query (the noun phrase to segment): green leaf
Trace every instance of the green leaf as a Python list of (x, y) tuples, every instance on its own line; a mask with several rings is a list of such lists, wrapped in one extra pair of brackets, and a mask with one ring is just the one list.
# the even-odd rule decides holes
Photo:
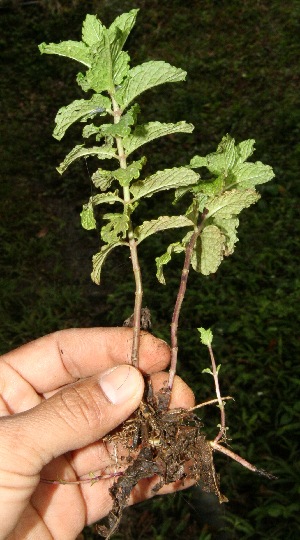
[(194, 226), (193, 222), (185, 216), (182, 215), (178, 216), (160, 216), (158, 219), (144, 222), (140, 226), (136, 227), (134, 231), (134, 235), (138, 242), (139, 243), (149, 236), (158, 232), (161, 231), (173, 228), (190, 227)]
[(226, 189), (230, 189), (233, 187), (240, 189), (254, 188), (257, 185), (265, 183), (271, 180), (275, 175), (271, 166), (265, 165), (260, 161), (253, 163), (247, 163), (237, 164), (232, 170), (226, 183)]
[(92, 181), (94, 184), (96, 188), (98, 188), (102, 191), (106, 191), (111, 185), (111, 184), (114, 179), (112, 172), (110, 171), (99, 168), (92, 176)]
[(101, 40), (103, 32), (104, 27), (100, 21), (98, 20), (96, 15), (87, 14), (85, 21), (83, 22), (82, 33), (82, 41), (89, 46), (91, 46)]
[[(207, 329), (207, 330), (202, 327), (198, 328), (197, 329), (200, 334), (200, 337), (201, 343), (207, 346), (211, 346), (213, 338), (213, 334), (211, 330), (212, 329)], [(207, 370), (203, 370), (203, 372), (207, 372)]]
[(191, 133), (195, 127), (191, 124), (189, 124), (184, 121), (181, 121), (175, 124), (169, 123), (151, 122), (146, 124), (137, 126), (132, 134), (124, 138), (123, 143), (125, 152), (127, 156), (142, 145), (162, 136), (168, 135), (170, 134), (183, 132), (184, 133)]
[(110, 192), (93, 195), (90, 199), (91, 202), (94, 206), (105, 203), (112, 204), (116, 202), (119, 202), (123, 204), (123, 200), (118, 196), (119, 193), (117, 189), (115, 192)]
[(185, 80), (186, 72), (179, 68), (176, 68), (163, 61), (149, 61), (133, 68), (129, 71), (125, 82), (121, 88), (116, 91), (116, 99), (117, 101), (123, 109), (128, 106), (130, 102), (143, 92), (158, 85), (170, 82), (176, 82)]
[(167, 169), (158, 172), (144, 180), (139, 181), (133, 184), (130, 188), (130, 190), (135, 200), (144, 197), (149, 197), (158, 192), (182, 186), (194, 184), (198, 181), (199, 175), (190, 169), (183, 167)]
[(120, 121), (116, 124), (104, 124), (100, 127), (102, 134), (106, 136), (109, 135), (116, 137), (116, 136), (123, 137), (130, 134), (131, 128), (130, 126), (134, 124), (136, 120), (137, 115), (139, 111), (139, 107), (136, 103), (126, 114), (121, 117)]
[(111, 25), (108, 30), (109, 39), (111, 44), (117, 45), (119, 51), (121, 50), (136, 21), (137, 14), (139, 10), (137, 9), (133, 9), (127, 13), (124, 13), (117, 17)]
[(81, 224), (84, 229), (89, 230), (96, 229), (96, 221), (94, 217), (93, 208), (91, 203), (89, 200), (89, 203), (83, 205), (83, 207), (82, 211), (80, 215), (81, 219)]
[(225, 236), (224, 255), (227, 256), (231, 255), (234, 252), (235, 244), (238, 240), (237, 233), (237, 229), (239, 225), (239, 219), (234, 217), (228, 218), (224, 218), (215, 216), (214, 220), (214, 224), (218, 226), (218, 227)]
[(60, 108), (55, 118), (56, 126), (53, 132), (53, 137), (60, 141), (68, 128), (79, 119), (88, 115), (95, 115), (98, 111), (102, 114), (111, 109), (111, 104), (110, 99), (102, 95), (96, 94), (89, 100), (76, 100), (67, 106)]
[(222, 192), (224, 188), (224, 178), (222, 174), (221, 176), (220, 176), (213, 180), (206, 181), (202, 181), (198, 182), (196, 186), (193, 188), (193, 192), (196, 193), (200, 192), (207, 195), (212, 196), (214, 196)]
[(213, 373), (211, 369), (210, 368), (206, 368), (202, 370), (202, 373), (206, 373), (212, 375), (213, 377)]
[(211, 217), (217, 214), (219, 218), (229, 218), (233, 216), (237, 216), (243, 209), (248, 207), (259, 200), (260, 196), (255, 190), (249, 190), (241, 191), (234, 189), (236, 190), (227, 191), (206, 203), (206, 207), (208, 211), (208, 217)]
[(122, 242), (118, 241), (111, 244), (107, 244), (103, 246), (99, 252), (93, 256), (93, 270), (91, 274), (91, 277), (94, 282), (99, 285), (100, 283), (101, 272), (103, 264), (105, 261), (110, 252), (115, 248), (122, 245), (126, 245)]
[(201, 234), (198, 238), (192, 255), (191, 262), (193, 268), (196, 272), (200, 272), (204, 275), (208, 275), (216, 272), (223, 259), (223, 255), (225, 244), (224, 236), (218, 227), (214, 225), (207, 225), (203, 230)]
[(103, 241), (110, 244), (125, 238), (126, 237), (126, 233), (129, 227), (129, 219), (128, 215), (119, 213), (111, 213), (103, 215), (103, 219), (109, 220), (109, 223), (102, 227), (101, 232), (101, 237)]
[(129, 186), (132, 180), (135, 179), (139, 178), (141, 169), (147, 161), (145, 157), (142, 157), (140, 160), (132, 162), (126, 169), (120, 168), (112, 172), (115, 179), (119, 182), (122, 187)]
[(208, 158), (199, 156), (195, 156), (191, 159), (190, 163), (190, 167), (193, 168), (207, 167), (207, 159)]
[(90, 49), (85, 44), (81, 42), (74, 41), (68, 40), (70, 41), (65, 41), (58, 44), (50, 43), (51, 44), (42, 43), (39, 45), (39, 49), (42, 54), (55, 54), (60, 56), (64, 56), (77, 61), (83, 64), (88, 67), (92, 66), (91, 65)]
[(65, 158), (64, 160), (56, 170), (61, 174), (63, 174), (70, 164), (81, 157), (85, 157), (90, 155), (94, 155), (101, 159), (107, 159), (116, 158), (116, 151), (110, 147), (103, 146), (87, 148), (83, 145), (76, 145), (71, 151)]
[(127, 75), (129, 71), (129, 67), (130, 57), (128, 53), (124, 51), (120, 51), (118, 55), (117, 55), (115, 59), (113, 57), (113, 79), (114, 85), (119, 86)]
[(185, 247), (179, 242), (175, 242), (175, 243), (170, 244), (167, 249), (166, 253), (155, 259), (157, 268), (157, 271), (156, 276), (159, 282), (165, 285), (166, 284), (165, 279), (163, 273), (163, 266), (167, 264), (171, 259), (173, 253), (180, 253), (184, 251), (185, 251)]
[(87, 91), (91, 89), (98, 93), (105, 91), (112, 93), (114, 92), (113, 73), (113, 64), (111, 55), (109, 39), (107, 31), (105, 27), (103, 27), (100, 38), (91, 48), (91, 58), (92, 60), (90, 69), (87, 70), (85, 76), (80, 73), (77, 77), (77, 81), (84, 91)]
[(238, 156), (239, 156), (237, 161), (241, 163), (247, 160), (253, 153), (255, 149), (254, 148), (255, 140), (253, 139), (249, 139), (244, 141), (243, 141), (236, 146)]

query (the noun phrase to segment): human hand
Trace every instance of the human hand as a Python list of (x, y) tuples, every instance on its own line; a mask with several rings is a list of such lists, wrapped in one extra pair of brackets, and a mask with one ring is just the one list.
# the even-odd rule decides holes
[[(143, 395), (144, 383), (141, 373), (130, 365), (132, 328), (94, 328), (63, 330), (36, 340), (2, 356), (0, 364), (0, 539), (14, 540), (39, 538), (45, 540), (74, 540), (84, 526), (99, 520), (107, 514), (112, 506), (112, 500), (108, 491), (115, 478), (105, 478), (94, 483), (54, 484), (41, 483), (40, 479), (62, 479), (71, 482), (94, 471), (103, 471), (114, 462), (101, 438), (126, 420), (139, 405)], [(170, 354), (167, 344), (144, 332), (141, 337), (140, 358), (140, 371), (151, 375), (154, 390), (160, 389), (167, 376), (159, 372), (167, 367)], [(181, 379), (176, 378), (172, 394), (171, 407), (191, 407), (194, 402), (192, 392)], [(133, 490), (129, 503), (135, 503), (152, 496), (152, 487), (158, 482), (156, 478), (139, 483)], [(172, 492), (181, 487), (181, 483), (177, 482), (163, 488), (160, 493)]]

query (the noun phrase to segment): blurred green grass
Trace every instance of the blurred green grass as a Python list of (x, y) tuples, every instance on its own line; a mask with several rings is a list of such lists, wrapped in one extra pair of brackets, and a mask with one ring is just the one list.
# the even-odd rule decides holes
[[(233, 450), (280, 477), (276, 482), (266, 482), (223, 458), (218, 458), (222, 489), (231, 501), (222, 511), (228, 521), (227, 538), (247, 538), (298, 539), (299, 526), (299, 459), (297, 455), (300, 421), (298, 352), (299, 348), (299, 278), (297, 258), (299, 251), (299, 92), (299, 3), (295, 0), (285, 4), (277, 0), (252, 2), (193, 0), (188, 2), (112, 0), (79, 2), (63, 0), (53, 3), (50, 11), (45, 2), (28, 3), (15, 1), (0, 4), (1, 91), (0, 133), (1, 145), (0, 222), (1, 245), (0, 330), (2, 352), (56, 329), (74, 326), (120, 324), (132, 311), (133, 296), (132, 277), (125, 283), (117, 278), (130, 270), (130, 260), (120, 252), (104, 268), (102, 289), (90, 283), (90, 257), (98, 248), (99, 238), (81, 230), (79, 222), (80, 206), (90, 195), (92, 165), (77, 164), (61, 178), (54, 169), (79, 138), (79, 130), (73, 129), (60, 144), (51, 138), (56, 110), (81, 95), (74, 81), (78, 66), (60, 58), (40, 56), (37, 45), (42, 42), (78, 39), (83, 18), (87, 12), (97, 13), (107, 25), (119, 14), (134, 7), (140, 7), (137, 25), (128, 43), (133, 64), (152, 59), (163, 59), (188, 71), (187, 83), (154, 90), (141, 98), (142, 117), (148, 120), (175, 121), (184, 119), (196, 125), (193, 135), (170, 137), (148, 146), (146, 152), (151, 170), (186, 163), (193, 154), (204, 154), (212, 150), (227, 131), (239, 141), (251, 137), (257, 140), (255, 158), (273, 166), (277, 176), (270, 186), (261, 187), (262, 199), (257, 206), (244, 212), (241, 219), (240, 241), (233, 256), (225, 261), (216, 275), (205, 278), (191, 274), (189, 291), (181, 314), (180, 347), (180, 373), (194, 388), (198, 402), (214, 396), (211, 380), (200, 372), (208, 363), (207, 351), (200, 347), (196, 330), (197, 326), (212, 326), (215, 336), (215, 353), (222, 366), (220, 379), (223, 392), (235, 396), (235, 403), (228, 405), (228, 421)], [(154, 501), (130, 510), (117, 538), (214, 538), (218, 535), (210, 526), (197, 523), (194, 497), (192, 493)], [(167, 287), (158, 286), (155, 278), (154, 257), (162, 253), (170, 238), (167, 233), (142, 246), (141, 259), (144, 275), (145, 304), (152, 309), (155, 334), (167, 339), (173, 303), (178, 285), (178, 258), (166, 271)], [(165, 207), (167, 198), (157, 199), (141, 209), (141, 215), (158, 215)], [(217, 411), (209, 409), (202, 416), (212, 437), (218, 422)], [(90, 528), (85, 538), (92, 538)]]

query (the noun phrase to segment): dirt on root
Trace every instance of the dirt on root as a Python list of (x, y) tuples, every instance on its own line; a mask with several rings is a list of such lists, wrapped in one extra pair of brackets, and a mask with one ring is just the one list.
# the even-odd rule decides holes
[(159, 479), (153, 489), (155, 495), (163, 486), (179, 480), (183, 483), (187, 480), (192, 480), (200, 484), (203, 490), (217, 495), (221, 503), (227, 500), (219, 491), (219, 479), (215, 471), (213, 460), (212, 449), (203, 431), (203, 425), (197, 415), (192, 411), (180, 408), (174, 409), (168, 409), (170, 398), (170, 391), (166, 388), (162, 389), (154, 396), (150, 379), (146, 379), (146, 388), (144, 398), (134, 415), (124, 423), (118, 432), (107, 436), (103, 441), (114, 444), (115, 448), (122, 447), (126, 452), (126, 462), (128, 466), (122, 475), (118, 478), (109, 490), (113, 500), (113, 507), (106, 519), (106, 523), (97, 526), (97, 532), (108, 540), (117, 530), (122, 518), (123, 510), (127, 507), (130, 494), (139, 481), (157, 475)]

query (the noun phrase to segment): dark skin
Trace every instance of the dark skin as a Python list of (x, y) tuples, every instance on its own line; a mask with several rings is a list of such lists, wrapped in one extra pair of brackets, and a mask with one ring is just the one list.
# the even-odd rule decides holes
[[(93, 471), (101, 476), (114, 466), (116, 458), (108, 452), (102, 438), (129, 417), (140, 404), (144, 390), (144, 380), (140, 372), (130, 365), (132, 328), (114, 328), (71, 329), (57, 332), (36, 340), (2, 356), (0, 362), (0, 538), (12, 540), (39, 538), (46, 540), (74, 540), (84, 526), (99, 520), (107, 514), (113, 505), (108, 490), (115, 478), (100, 479), (91, 486), (90, 482), (65, 485), (42, 483), (40, 479), (61, 479), (75, 481)], [(142, 373), (151, 375), (154, 391), (158, 391), (167, 379), (167, 374), (163, 372), (171, 359), (168, 344), (144, 332), (141, 336), (140, 369)], [(170, 406), (188, 408), (194, 405), (194, 398), (191, 390), (180, 378), (176, 377)], [(152, 488), (157, 482), (157, 478), (150, 478), (139, 483), (132, 492), (129, 503), (133, 504), (153, 496)], [(183, 487), (180, 481), (163, 488), (160, 493), (171, 493)]]

